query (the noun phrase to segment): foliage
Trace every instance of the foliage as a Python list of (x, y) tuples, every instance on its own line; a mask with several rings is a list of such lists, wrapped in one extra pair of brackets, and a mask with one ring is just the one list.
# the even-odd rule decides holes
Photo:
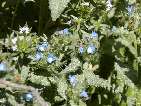
[(0, 0), (0, 7), (0, 55), (0, 105), (9, 106), (21, 105), (22, 106), (26, 105), (37, 106), (76, 106), (125, 106), (123, 105), (132, 106), (141, 106), (140, 94), (141, 66), (141, 17), (141, 2), (138, 0), (63, 0)]

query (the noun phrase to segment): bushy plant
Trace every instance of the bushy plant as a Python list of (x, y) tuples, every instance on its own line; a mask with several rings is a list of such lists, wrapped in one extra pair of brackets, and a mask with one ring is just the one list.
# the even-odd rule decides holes
[(141, 2), (137, 0), (62, 0), (2, 0), (0, 9), (0, 19), (1, 23), (0, 34), (0, 78), (0, 105), (5, 106), (81, 106), (141, 106), (140, 96), (141, 97), (140, 85), (141, 76), (141, 49), (140, 45), (141, 33)]

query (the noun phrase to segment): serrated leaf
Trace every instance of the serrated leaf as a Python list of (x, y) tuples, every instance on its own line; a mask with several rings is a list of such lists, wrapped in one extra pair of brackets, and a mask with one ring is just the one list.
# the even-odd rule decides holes
[(50, 83), (47, 77), (36, 75), (34, 73), (30, 73), (30, 77), (27, 79), (29, 80), (33, 83), (42, 85), (46, 86), (50, 86)]
[(112, 10), (108, 13), (108, 17), (111, 18), (114, 16), (116, 8), (112, 8)]
[(76, 58), (72, 58), (71, 61), (71, 63), (60, 73), (66, 73), (75, 72), (76, 69), (81, 65), (80, 61)]
[(128, 48), (131, 53), (136, 57), (137, 57), (137, 53), (136, 49), (132, 46), (130, 42), (125, 39), (120, 38), (115, 41), (122, 43), (121, 44)]
[(121, 80), (120, 81), (119, 84), (120, 82), (120, 86), (119, 86), (120, 88), (122, 84), (123, 86), (123, 84), (130, 87), (130, 88), (134, 88), (134, 82), (133, 84), (132, 79), (131, 81), (125, 73), (129, 72), (130, 70), (128, 68), (124, 68), (122, 67), (117, 63), (115, 63), (114, 67), (115, 67), (116, 72), (117, 70), (117, 79)]
[(65, 79), (60, 79), (58, 82), (58, 86), (57, 90), (60, 96), (64, 98), (65, 99), (67, 99), (66, 94), (67, 87), (67, 83), (66, 83)]
[(97, 75), (96, 75), (90, 70), (88, 66), (90, 64), (86, 63), (83, 65), (83, 69), (85, 70), (82, 70), (86, 79), (86, 80), (88, 84), (88, 85), (98, 87), (102, 87), (109, 90), (111, 87), (111, 85), (109, 81), (107, 80), (105, 80), (101, 78)]
[(22, 81), (25, 81), (28, 76), (29, 72), (29, 67), (23, 66), (21, 72), (21, 77)]
[(57, 17), (58, 19), (59, 17), (64, 10), (67, 6), (70, 1), (71, 0), (49, 0), (49, 7), (51, 11), (51, 16), (53, 21), (56, 21)]

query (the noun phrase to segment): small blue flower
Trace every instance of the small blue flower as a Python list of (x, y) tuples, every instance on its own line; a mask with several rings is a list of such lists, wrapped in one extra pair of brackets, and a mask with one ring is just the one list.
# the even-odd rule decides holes
[(56, 60), (56, 58), (53, 54), (49, 54), (47, 58), (47, 62), (50, 63), (51, 63)]
[(97, 38), (98, 36), (98, 35), (94, 30), (91, 35), (92, 35), (93, 38)]
[(3, 72), (7, 70), (6, 64), (4, 63), (0, 63), (0, 71), (4, 71)]
[(134, 6), (132, 5), (128, 5), (127, 9), (128, 11), (128, 15), (131, 15), (132, 14), (134, 10)]
[(25, 95), (25, 101), (29, 102), (33, 100), (33, 96), (31, 92), (27, 93)]
[(67, 28), (66, 27), (63, 31), (64, 34), (69, 34), (69, 29)]
[(81, 53), (81, 55), (84, 51), (84, 49), (81, 45), (79, 48), (79, 53)]
[(116, 30), (116, 26), (113, 26), (112, 28), (112, 32), (115, 32)]
[(69, 79), (67, 79), (71, 82), (70, 83), (73, 87), (77, 84), (77, 80), (75, 75), (69, 75)]
[(47, 50), (48, 46), (48, 43), (47, 42), (43, 42), (37, 46), (37, 50), (39, 51), (43, 51)]
[(89, 45), (87, 49), (87, 53), (89, 54), (93, 54), (96, 50), (95, 46), (93, 45)]
[(80, 97), (88, 98), (88, 93), (84, 90), (80, 93)]
[(37, 52), (35, 56), (35, 61), (38, 61), (43, 58), (43, 54), (41, 52)]

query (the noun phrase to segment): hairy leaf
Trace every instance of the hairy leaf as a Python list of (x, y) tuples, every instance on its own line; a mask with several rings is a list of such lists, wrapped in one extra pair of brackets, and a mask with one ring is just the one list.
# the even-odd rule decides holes
[(57, 21), (56, 20), (61, 14), (67, 6), (67, 4), (71, 1), (69, 0), (49, 0), (49, 7), (51, 11), (51, 16), (53, 21)]

